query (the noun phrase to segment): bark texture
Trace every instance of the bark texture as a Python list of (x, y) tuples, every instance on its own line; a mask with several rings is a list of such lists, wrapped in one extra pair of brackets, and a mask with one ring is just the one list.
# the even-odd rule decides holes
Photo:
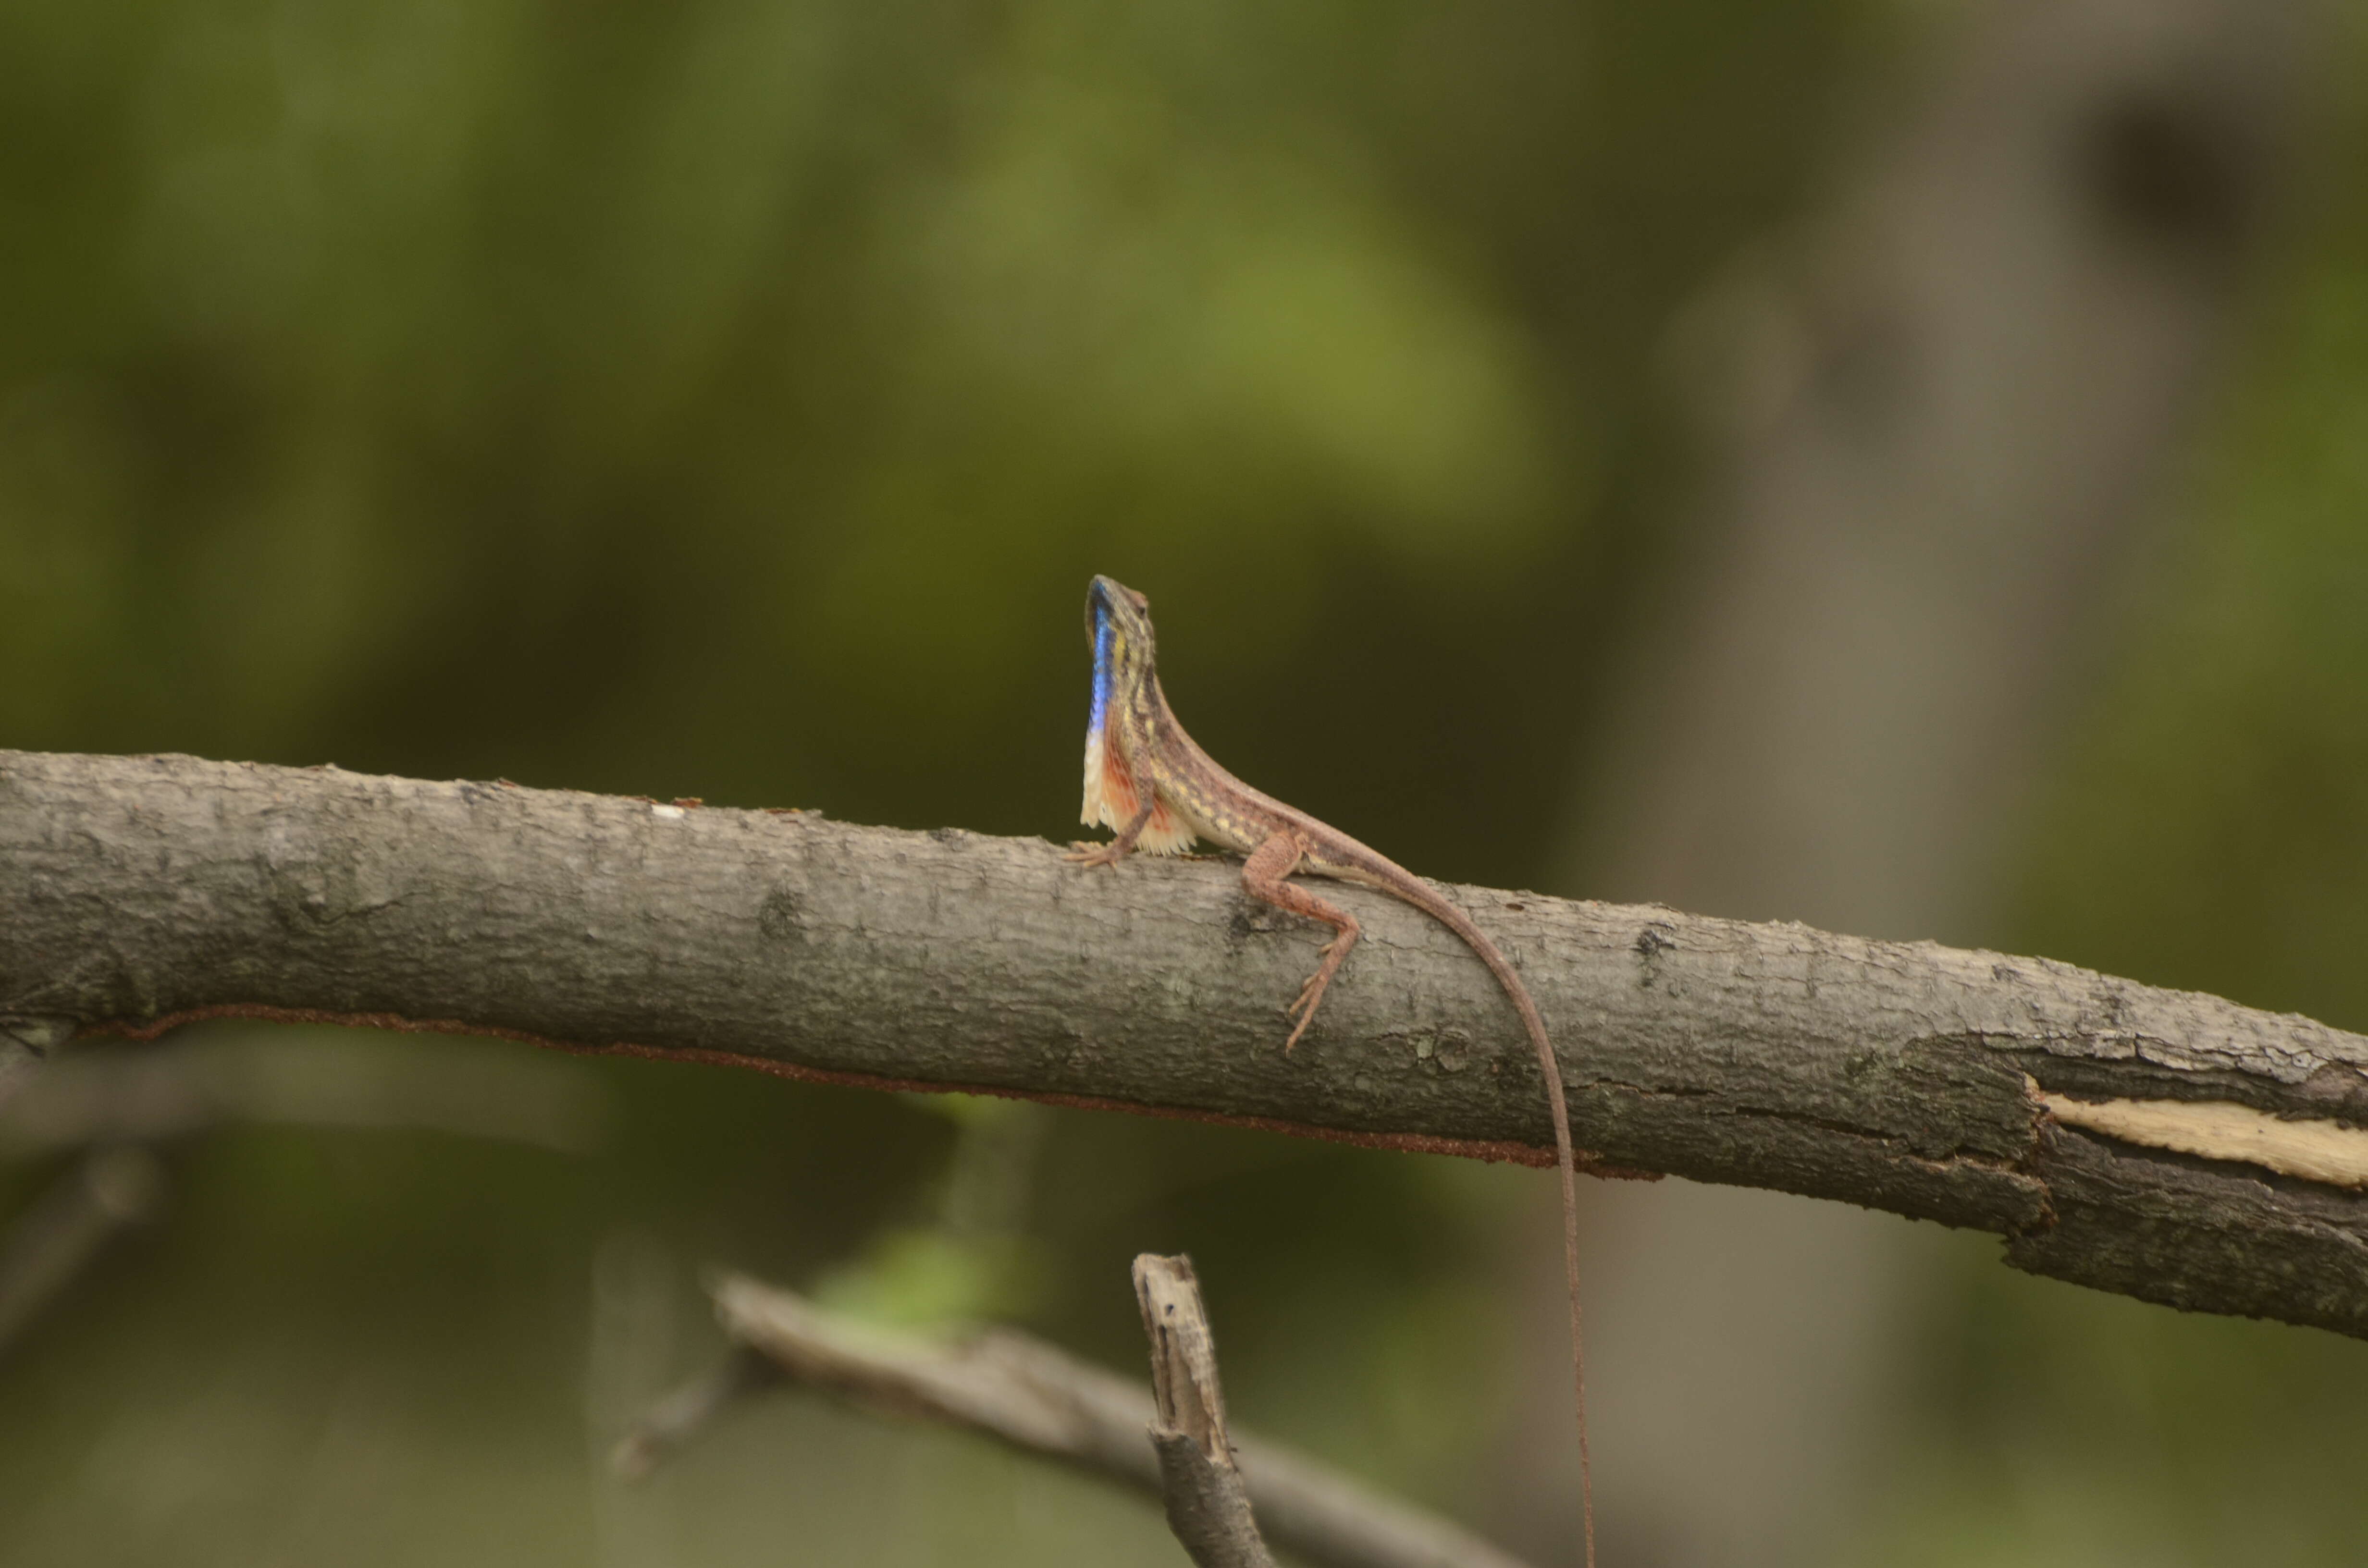
[[(0, 753), (0, 1024), (16, 1040), (54, 1040), (66, 1027), (144, 1037), (192, 1017), (287, 1017), (517, 1036), (581, 1049), (739, 1062), (825, 1082), (1000, 1092), (1544, 1165), (1553, 1158), (1543, 1086), (1519, 1023), (1484, 968), (1446, 930), (1383, 895), (1340, 887), (1367, 933), (1296, 1052), (1283, 1053), (1284, 1013), (1325, 935), (1249, 902), (1230, 862), (1141, 860), (1086, 872), (1042, 841), (848, 826), (806, 815), (198, 760)], [(2050, 961), (1488, 890), (1448, 889), (1522, 969), (1561, 1053), (1577, 1141), (1609, 1165), (1829, 1198), (2006, 1235), (2017, 1267), (2185, 1308), (2270, 1317), (2368, 1336), (2368, 1197), (2250, 1164), (2138, 1145), (2056, 1123), (2039, 1097), (2241, 1105), (2368, 1141), (2368, 1038), (2205, 995), (2155, 989)]]

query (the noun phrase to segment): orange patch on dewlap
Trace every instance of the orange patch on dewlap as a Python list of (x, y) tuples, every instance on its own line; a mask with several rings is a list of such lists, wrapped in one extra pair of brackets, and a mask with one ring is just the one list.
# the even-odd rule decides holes
[[(1098, 732), (1087, 738), (1083, 821), (1090, 825), (1107, 825), (1114, 831), (1123, 830), (1142, 805), (1141, 795), (1134, 775), (1121, 749)], [(1167, 801), (1158, 799), (1134, 846), (1138, 852), (1173, 855), (1190, 846), (1195, 838), (1192, 830), (1182, 823)]]

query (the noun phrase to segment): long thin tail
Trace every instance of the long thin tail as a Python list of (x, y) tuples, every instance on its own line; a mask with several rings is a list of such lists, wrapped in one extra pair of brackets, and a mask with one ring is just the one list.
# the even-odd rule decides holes
[(1452, 930), (1487, 965), (1520, 1014), (1535, 1050), (1546, 1085), (1556, 1143), (1574, 1368), (1575, 1411), (1578, 1431), (1586, 1568), (1595, 1568), (1595, 1537), (1592, 1505), (1591, 1467), (1586, 1406), (1586, 1376), (1579, 1281), (1576, 1160), (1564, 1084), (1557, 1061), (1541, 1017), (1523, 983), (1499, 949), (1463, 913), (1427, 886), (1420, 887), (1428, 898), (1409, 899)]

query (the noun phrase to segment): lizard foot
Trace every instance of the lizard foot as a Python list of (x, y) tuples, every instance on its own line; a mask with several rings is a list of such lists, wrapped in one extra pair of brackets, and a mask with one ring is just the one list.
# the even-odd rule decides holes
[[(1297, 1020), (1286, 1042), (1285, 1049), (1287, 1054), (1304, 1032), (1315, 1013), (1336, 966), (1328, 962), (1308, 977), (1299, 996), (1287, 1010), (1287, 1016)], [(1327, 946), (1326, 956), (1329, 958), (1331, 949)]]
[(1065, 861), (1088, 868), (1114, 866), (1121, 857), (1113, 845), (1106, 843), (1099, 844), (1077, 842), (1063, 856)]

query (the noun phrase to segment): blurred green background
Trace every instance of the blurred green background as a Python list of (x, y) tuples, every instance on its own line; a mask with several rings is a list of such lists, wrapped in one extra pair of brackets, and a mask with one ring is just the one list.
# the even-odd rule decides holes
[[(1597, 696), (1584, 679), (1645, 589), (1682, 570), (1702, 437), (1659, 391), (1671, 324), (1735, 256), (1811, 206), (1887, 81), (1947, 49), (1955, 13), (1870, 0), (1304, 5), (1057, 0), (539, 5), (518, 0), (81, 6), (0, 0), (0, 745), (232, 757), (823, 810), (851, 821), (1074, 836), (1087, 575), (1104, 570), (1154, 595), (1170, 695), (1201, 740), (1241, 773), (1442, 879), (1533, 886), (1557, 876)], [(576, 1156), (426, 1134), (235, 1130), (176, 1153), (169, 1202), (0, 1358), (0, 1562), (1175, 1562), (1155, 1508), (972, 1444), (780, 1396), (723, 1426), (646, 1488), (619, 1491), (598, 1461), (626, 1415), (714, 1353), (696, 1271), (720, 1262), (891, 1312), (995, 1309), (1119, 1367), (1140, 1364), (1127, 1257), (1189, 1248), (1207, 1282), (1240, 1415), (1487, 1528), (1552, 1291), (1538, 1177), (1129, 1118), (994, 1114), (684, 1066), (586, 1062), (613, 1106), (605, 1145)], [(2163, 498), (2165, 542), (2119, 588), (2103, 653), (2025, 817), (1987, 942), (2368, 1028), (2368, 16), (2342, 11), (2304, 188), (2245, 287), (2239, 345)], [(2308, 1331), (2191, 1318), (2008, 1274), (1982, 1237), (1924, 1244), (1907, 1354), (1854, 1452), (1863, 1506), (1814, 1530), (1813, 1562), (2351, 1563), (2368, 1553), (2368, 1347)], [(1016, 1176), (965, 1230), (961, 1154), (1001, 1140)], [(13, 1207), (54, 1171), (0, 1168)], [(418, 1056), (511, 1047), (422, 1040)]]

